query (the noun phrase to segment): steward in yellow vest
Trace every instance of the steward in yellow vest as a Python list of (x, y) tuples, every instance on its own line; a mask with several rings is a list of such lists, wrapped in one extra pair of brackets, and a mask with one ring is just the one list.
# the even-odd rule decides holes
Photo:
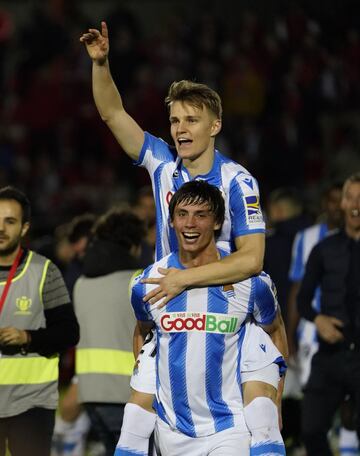
[(76, 344), (79, 338), (79, 327), (61, 274), (57, 267), (46, 258), (32, 251), (21, 249), (21, 241), (29, 229), (30, 211), (30, 203), (23, 193), (12, 187), (0, 188), (0, 456), (5, 455), (6, 444), (13, 456), (49, 456), (56, 408), (58, 399), (58, 353)]

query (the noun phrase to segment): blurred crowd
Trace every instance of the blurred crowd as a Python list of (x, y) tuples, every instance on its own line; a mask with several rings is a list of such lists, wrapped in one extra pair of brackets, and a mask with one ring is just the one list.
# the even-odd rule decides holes
[[(111, 66), (115, 81), (124, 97), (128, 110), (144, 128), (168, 140), (168, 122), (162, 101), (170, 81), (187, 78), (208, 84), (222, 95), (225, 115), (223, 131), (218, 140), (219, 148), (246, 167), (261, 183), (261, 190), (265, 196), (276, 187), (292, 185), (300, 189), (309, 200), (316, 194), (319, 180), (345, 177), (359, 165), (360, 37), (356, 2), (349, 0), (342, 9), (331, 2), (326, 10), (312, 9), (310, 2), (286, 2), (270, 15), (264, 10), (238, 9), (236, 19), (225, 14), (219, 15), (217, 2), (200, 3), (190, 9), (177, 3), (159, 27), (144, 26), (140, 2), (127, 9), (109, 1), (107, 16), (94, 19), (107, 21), (111, 36)], [(11, 183), (25, 190), (34, 203), (34, 228), (41, 234), (50, 231), (59, 224), (82, 212), (100, 212), (116, 201), (127, 200), (135, 189), (148, 183), (147, 176), (135, 167), (128, 167), (128, 160), (101, 121), (92, 100), (90, 62), (78, 38), (95, 20), (90, 16), (91, 4), (61, 0), (27, 3), (27, 21), (20, 21), (3, 2), (0, 13), (0, 186)]]

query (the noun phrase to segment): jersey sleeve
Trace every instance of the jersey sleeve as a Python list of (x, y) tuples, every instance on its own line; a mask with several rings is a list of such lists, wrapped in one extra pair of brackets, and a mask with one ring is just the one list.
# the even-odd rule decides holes
[(263, 273), (262, 274), (252, 279), (255, 281), (255, 288), (254, 305), (253, 316), (257, 323), (264, 325), (268, 325), (272, 323), (276, 316), (277, 311), (278, 307), (276, 287), (270, 277), (267, 274)]
[(143, 167), (147, 169), (150, 175), (153, 175), (158, 167), (164, 163), (173, 162), (176, 160), (176, 153), (175, 149), (173, 149), (163, 140), (154, 136), (147, 132), (145, 132), (145, 137), (143, 146), (140, 152), (139, 160), (133, 164)]
[(133, 309), (137, 320), (142, 321), (148, 321), (152, 320), (151, 315), (147, 308), (148, 304), (143, 301), (143, 298), (146, 293), (145, 290), (145, 284), (141, 283), (141, 279), (147, 277), (148, 267), (144, 272), (138, 275), (133, 276), (130, 286), (130, 298)]
[(303, 250), (304, 236), (304, 232), (302, 231), (297, 233), (293, 243), (292, 250), (292, 255), (289, 273), (289, 279), (293, 282), (298, 282), (302, 280), (304, 273)]
[(260, 204), (259, 188), (256, 179), (249, 174), (241, 173), (232, 180), (230, 187), (230, 196), (229, 198), (230, 210), (232, 221), (232, 234), (234, 238), (244, 235), (265, 232), (265, 224)]

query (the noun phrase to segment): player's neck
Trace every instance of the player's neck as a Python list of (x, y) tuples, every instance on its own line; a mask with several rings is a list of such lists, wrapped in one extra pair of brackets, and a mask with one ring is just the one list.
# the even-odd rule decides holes
[(183, 164), (191, 176), (195, 177), (199, 175), (205, 175), (209, 173), (213, 167), (215, 151), (213, 147), (212, 149), (207, 150), (201, 155), (194, 159), (183, 159)]
[(217, 249), (215, 242), (212, 243), (200, 252), (191, 252), (185, 251), (180, 248), (179, 253), (179, 258), (182, 265), (186, 268), (190, 268), (202, 266), (211, 263), (218, 261), (220, 259), (220, 255)]

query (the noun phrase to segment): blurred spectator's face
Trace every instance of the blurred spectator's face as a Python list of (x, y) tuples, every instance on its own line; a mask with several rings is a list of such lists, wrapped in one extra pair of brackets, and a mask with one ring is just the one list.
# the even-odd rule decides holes
[(185, 160), (195, 160), (205, 153), (213, 154), (214, 145), (214, 139), (216, 135), (220, 130), (221, 126), (221, 121), (215, 118), (215, 116), (204, 107), (201, 109), (187, 103), (179, 101), (174, 101), (170, 107), (170, 114), (171, 134), (179, 157)]
[(341, 206), (344, 212), (345, 216), (345, 223), (347, 230), (353, 234), (360, 233), (360, 182), (351, 182), (345, 184), (342, 197)]
[(342, 193), (340, 189), (332, 189), (327, 196), (325, 209), (328, 216), (329, 222), (335, 226), (340, 226), (343, 219), (343, 214), (341, 210), (341, 205)]

